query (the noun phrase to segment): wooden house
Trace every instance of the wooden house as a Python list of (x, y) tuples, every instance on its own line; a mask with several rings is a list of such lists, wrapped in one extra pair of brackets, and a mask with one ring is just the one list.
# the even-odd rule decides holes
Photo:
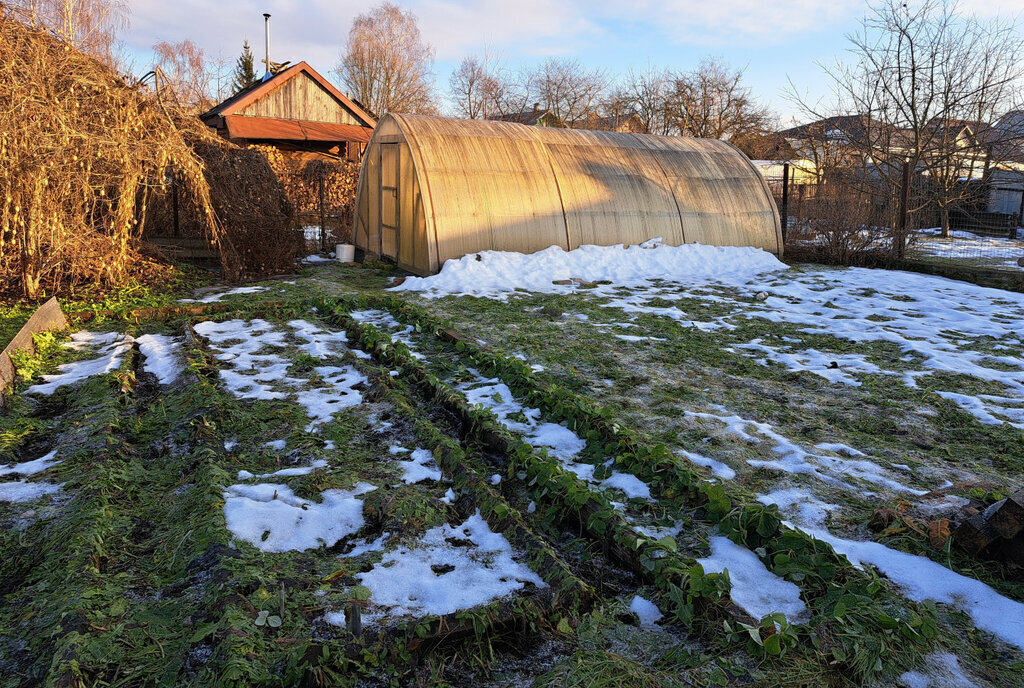
[(650, 133), (640, 117), (634, 113), (627, 115), (617, 114), (606, 116), (602, 116), (592, 112), (584, 119), (573, 124), (572, 128), (577, 129), (600, 131), (611, 131), (624, 133), (645, 134)]
[(488, 249), (530, 253), (555, 245), (571, 250), (583, 245), (637, 244), (659, 236), (669, 245), (688, 243), (758, 247), (780, 255), (783, 250), (779, 214), (767, 184), (748, 158), (727, 141), (528, 126), (516, 123), (388, 114), (378, 124), (364, 156), (358, 184), (353, 232), (355, 245), (367, 253), (395, 260), (400, 267), (421, 275), (438, 271), (446, 260)]
[(355, 102), (347, 97), (304, 61), (272, 75), (269, 79), (256, 83), (222, 102), (201, 116), (202, 120), (226, 138), (241, 144), (267, 144), (289, 152), (311, 153), (322, 156), (357, 160), (369, 142), (376, 120)]
[(495, 115), (489, 116), (487, 120), (513, 123), (531, 126), (561, 128), (566, 126), (564, 122), (550, 110), (540, 108), (540, 103), (534, 103), (533, 108), (519, 112)]

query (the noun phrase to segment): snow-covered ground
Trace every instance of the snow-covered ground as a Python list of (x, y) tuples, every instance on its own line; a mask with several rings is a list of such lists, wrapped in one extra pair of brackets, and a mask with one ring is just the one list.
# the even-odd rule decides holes
[[(683, 327), (723, 333), (723, 348), (766, 365), (815, 374), (839, 390), (861, 386), (868, 376), (884, 376), (895, 385), (932, 388), (935, 405), (952, 401), (983, 424), (1024, 428), (1024, 295), (916, 273), (855, 268), (786, 267), (769, 254), (755, 250), (696, 246), (645, 248), (586, 247), (569, 253), (553, 248), (529, 256), (488, 252), (449, 262), (438, 276), (408, 279), (396, 289), (421, 291), (424, 296), (466, 295), (506, 300), (523, 290), (542, 293), (577, 293), (602, 305), (623, 310), (631, 320), (642, 314), (673, 320)], [(778, 429), (721, 407), (688, 411), (690, 421), (754, 450), (741, 452), (694, 452), (677, 449), (680, 460), (690, 460), (728, 481), (742, 469), (735, 457), (750, 467), (794, 476), (758, 499), (778, 506), (791, 524), (830, 544), (858, 565), (873, 564), (912, 600), (932, 600), (955, 606), (970, 615), (977, 626), (1024, 650), (1024, 605), (1003, 596), (985, 584), (921, 557), (893, 550), (879, 543), (834, 536), (826, 526), (827, 517), (845, 507), (819, 495), (850, 494), (853, 499), (908, 499), (939, 510), (952, 503), (942, 498), (920, 501), (927, 492), (948, 485), (946, 474), (934, 467), (893, 464), (840, 442), (820, 442), (811, 447), (789, 439)], [(730, 569), (734, 600), (755, 616), (777, 610), (800, 619), (802, 604), (796, 591), (786, 591), (754, 555), (723, 538), (711, 538), (712, 553), (701, 561), (708, 570)], [(559, 425), (546, 437), (539, 417), (515, 402), (498, 380), (481, 379), (462, 387), (472, 401), (486, 405), (531, 444), (542, 446), (585, 480), (594, 467), (576, 464), (577, 448)], [(658, 342), (619, 317), (604, 318), (565, 316), (623, 341)], [(758, 322), (783, 324), (792, 336), (771, 333), (738, 342), (732, 332)], [(695, 320), (690, 311), (671, 304), (682, 299), (706, 303), (708, 315)], [(959, 237), (995, 251), (1012, 242)], [(924, 685), (922, 675), (909, 672), (900, 679), (907, 685)], [(937, 661), (951, 675), (956, 668), (941, 657)], [(972, 378), (982, 393), (961, 383)], [(779, 595), (765, 603), (767, 593)]]
[(1018, 239), (987, 237), (966, 231), (952, 230), (948, 238), (941, 237), (939, 228), (932, 228), (918, 231), (910, 249), (920, 255), (945, 258), (985, 259), (1005, 268), (1024, 269), (1017, 261), (1024, 257), (1024, 229), (1018, 229)]
[[(692, 283), (714, 280), (725, 283), (742, 282), (756, 275), (786, 268), (773, 255), (754, 248), (720, 247), (691, 244), (683, 246), (668, 246), (655, 239), (640, 245), (584, 246), (568, 252), (556, 245), (532, 254), (495, 251), (485, 251), (446, 261), (441, 273), (426, 278), (410, 277), (393, 289), (419, 291), (430, 297), (459, 294), (505, 298), (516, 290), (550, 293), (574, 292), (580, 285), (571, 283), (574, 278), (586, 282), (610, 281), (619, 286), (641, 285), (652, 279), (669, 279)], [(554, 284), (567, 281), (571, 284)]]
[(315, 378), (309, 379), (288, 375), (292, 362), (285, 357), (288, 336), (303, 340), (298, 349), (316, 358), (343, 354), (347, 350), (345, 332), (328, 332), (306, 321), (294, 320), (288, 323), (289, 330), (281, 329), (265, 320), (255, 319), (251, 321), (235, 320), (220, 322), (205, 321), (195, 325), (195, 331), (210, 341), (216, 357), (226, 365), (219, 373), (228, 391), (242, 398), (269, 400), (290, 398), (303, 406), (312, 421), (306, 430), (313, 431), (343, 409), (361, 403), (362, 396), (356, 387), (367, 379), (352, 366), (314, 366)]
[(96, 353), (95, 357), (60, 365), (58, 374), (40, 376), (45, 382), (29, 387), (25, 392), (29, 394), (50, 395), (62, 386), (75, 384), (93, 376), (116, 371), (120, 367), (124, 354), (134, 345), (134, 340), (129, 334), (121, 335), (115, 332), (97, 333), (84, 330), (71, 335), (71, 340), (63, 345), (74, 350)]

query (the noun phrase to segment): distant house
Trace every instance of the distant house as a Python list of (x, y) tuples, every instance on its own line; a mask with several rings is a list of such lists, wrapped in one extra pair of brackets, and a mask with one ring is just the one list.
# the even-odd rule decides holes
[(508, 122), (533, 126), (564, 128), (566, 124), (549, 109), (541, 109), (539, 103), (535, 103), (532, 109), (525, 110), (520, 112), (501, 114), (488, 116), (488, 120)]
[(649, 130), (637, 114), (622, 115), (600, 116), (592, 112), (583, 120), (573, 124), (572, 128), (577, 129), (603, 131), (611, 131), (623, 133), (635, 133), (650, 134)]
[(983, 139), (986, 127), (980, 123), (954, 119), (934, 120), (921, 129), (921, 140), (917, 142), (913, 131), (899, 128), (864, 114), (826, 118), (778, 132), (797, 152), (800, 157), (813, 161), (819, 170), (858, 169), (877, 172), (878, 166), (892, 164), (920, 146), (920, 154), (928, 167), (944, 168), (964, 179), (980, 179), (984, 175), (987, 156)]
[(273, 75), (266, 80), (254, 84), (222, 102), (200, 116), (203, 122), (231, 141), (243, 144), (267, 144), (287, 152), (296, 152), (326, 157), (358, 160), (373, 132), (377, 121), (353, 100), (345, 96), (306, 62), (300, 62)]

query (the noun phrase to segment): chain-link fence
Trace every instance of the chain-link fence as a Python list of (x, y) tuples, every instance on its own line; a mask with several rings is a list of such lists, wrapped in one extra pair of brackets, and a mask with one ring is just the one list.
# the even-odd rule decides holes
[(997, 170), (980, 179), (959, 179), (942, 187), (926, 175), (913, 173), (905, 167), (888, 176), (879, 174), (846, 178), (835, 174), (824, 180), (792, 163), (758, 162), (758, 166), (771, 189), (783, 219), (787, 255), (842, 264), (896, 265), (920, 262), (1013, 272), (1024, 271), (1024, 172)]

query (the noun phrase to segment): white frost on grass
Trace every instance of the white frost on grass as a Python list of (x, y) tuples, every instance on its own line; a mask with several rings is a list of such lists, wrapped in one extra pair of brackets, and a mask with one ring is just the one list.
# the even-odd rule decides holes
[[(529, 582), (543, 589), (547, 584), (533, 571), (515, 560), (511, 544), (500, 534), (491, 531), (486, 521), (477, 513), (456, 527), (447, 524), (428, 530), (414, 546), (402, 546), (385, 553), (381, 562), (367, 572), (355, 575), (357, 579), (371, 591), (370, 603), (392, 615), (420, 616), (426, 614), (440, 615), (471, 608), (520, 590)], [(468, 546), (455, 545), (449, 540), (468, 541)], [(447, 567), (455, 567), (445, 573)]]
[(415, 484), (426, 480), (435, 481), (441, 480), (442, 474), (434, 459), (433, 455), (429, 450), (418, 448), (411, 452), (408, 460), (397, 461), (397, 465), (404, 471), (402, 479), (405, 484)]
[(159, 334), (148, 334), (138, 337), (135, 341), (139, 344), (140, 351), (145, 358), (144, 363), (144, 370), (155, 375), (161, 385), (166, 385), (172, 383), (184, 369), (178, 357), (179, 343), (175, 338)]
[(57, 450), (53, 450), (44, 456), (34, 460), (25, 462), (8, 464), (0, 467), (0, 476), (12, 474), (18, 474), (26, 476), (33, 475), (60, 463), (60, 461), (56, 460)]
[(831, 545), (837, 553), (844, 555), (856, 566), (871, 565), (896, 584), (909, 599), (919, 602), (927, 600), (948, 604), (968, 614), (977, 628), (987, 631), (1009, 644), (1024, 651), (1024, 604), (1003, 596), (987, 585), (975, 579), (961, 575), (925, 557), (894, 550), (876, 542), (847, 540), (833, 536), (824, 525), (824, 514), (839, 507), (825, 504), (809, 493), (795, 487), (757, 497), (762, 503), (778, 505), (782, 513), (794, 524), (809, 535)]
[(652, 602), (636, 594), (630, 604), (630, 610), (634, 612), (639, 618), (641, 625), (650, 626), (655, 625), (663, 616), (658, 607)]
[[(239, 397), (268, 400), (292, 398), (305, 408), (312, 420), (305, 430), (315, 432), (319, 425), (328, 422), (338, 411), (361, 403), (363, 397), (354, 387), (367, 381), (353, 366), (319, 366), (314, 368), (318, 381), (288, 376), (289, 361), (277, 352), (284, 351), (286, 333), (265, 320), (255, 319), (249, 322), (234, 320), (217, 323), (208, 321), (197, 324), (195, 330), (210, 341), (217, 359), (228, 365), (219, 372), (227, 390)], [(340, 346), (339, 338), (316, 328), (305, 321), (291, 321), (292, 334), (306, 341), (304, 351), (331, 351)]]
[(800, 590), (798, 586), (771, 573), (754, 553), (723, 536), (711, 536), (710, 541), (711, 553), (708, 557), (696, 559), (707, 573), (718, 573), (728, 569), (731, 586), (730, 594), (734, 602), (758, 621), (770, 613), (783, 613), (790, 622), (797, 623), (807, 620), (807, 609), (800, 597)]
[(224, 510), (227, 527), (236, 538), (250, 543), (264, 552), (298, 551), (331, 545), (363, 528), (362, 501), (356, 497), (376, 489), (373, 485), (358, 483), (350, 490), (331, 489), (321, 493), (322, 500), (320, 504), (297, 497), (288, 486), (278, 484), (232, 485), (224, 490)]
[(95, 351), (99, 356), (93, 358), (60, 365), (58, 374), (40, 376), (44, 382), (27, 388), (25, 393), (50, 395), (61, 386), (75, 384), (89, 377), (119, 370), (123, 355), (132, 347), (134, 340), (130, 335), (113, 333), (96, 333), (83, 331), (71, 335), (71, 341), (64, 344), (66, 348)]
[[(819, 452), (813, 452), (777, 433), (770, 424), (746, 419), (726, 411), (723, 415), (701, 412), (685, 411), (688, 417), (710, 420), (724, 424), (727, 432), (734, 434), (749, 442), (760, 443), (762, 438), (774, 443), (772, 451), (779, 458), (769, 460), (761, 459), (746, 459), (749, 465), (795, 474), (805, 474), (829, 484), (853, 491), (863, 492), (848, 481), (853, 478), (896, 491), (917, 495), (924, 495), (929, 491), (912, 488), (889, 476), (888, 471), (867, 458), (863, 453), (841, 444), (821, 444)], [(832, 456), (822, 451), (846, 455)]]
[[(578, 290), (579, 284), (553, 284), (577, 278), (586, 281), (611, 281), (615, 286), (644, 285), (654, 278), (699, 284), (708, 280), (720, 282), (742, 282), (764, 273), (787, 269), (785, 265), (770, 253), (749, 247), (720, 247), (691, 244), (680, 246), (657, 245), (653, 240), (649, 248), (633, 245), (598, 246), (588, 245), (567, 252), (556, 245), (529, 255), (511, 252), (485, 251), (446, 261), (440, 273), (429, 277), (409, 277), (393, 290), (419, 291), (430, 298), (459, 294), (505, 299), (517, 290), (545, 293), (570, 293)], [(597, 285), (590, 293), (605, 293), (604, 285)]]
[(728, 480), (735, 478), (736, 472), (730, 467), (724, 463), (712, 458), (690, 451), (680, 449), (675, 452), (693, 463), (710, 469), (715, 476)]
[(477, 379), (457, 387), (466, 397), (469, 404), (481, 405), (493, 412), (500, 423), (513, 432), (521, 435), (524, 441), (532, 446), (545, 449), (550, 456), (559, 460), (563, 467), (577, 475), (581, 480), (607, 488), (621, 490), (630, 498), (651, 499), (649, 487), (633, 475), (614, 471), (602, 482), (594, 478), (595, 465), (575, 460), (586, 446), (586, 442), (572, 431), (562, 425), (540, 421), (541, 413), (539, 409), (525, 407), (516, 401), (510, 389), (497, 378), (488, 379), (471, 370)]
[(0, 482), (0, 502), (22, 502), (33, 501), (43, 496), (55, 493), (60, 490), (60, 486), (54, 484), (43, 482), (30, 482), (23, 480), (20, 481)]
[(208, 295), (198, 299), (181, 299), (180, 302), (185, 303), (211, 303), (218, 302), (222, 299), (231, 296), (259, 293), (267, 290), (269, 287), (259, 286), (252, 286), (248, 287), (240, 287), (229, 290)]

